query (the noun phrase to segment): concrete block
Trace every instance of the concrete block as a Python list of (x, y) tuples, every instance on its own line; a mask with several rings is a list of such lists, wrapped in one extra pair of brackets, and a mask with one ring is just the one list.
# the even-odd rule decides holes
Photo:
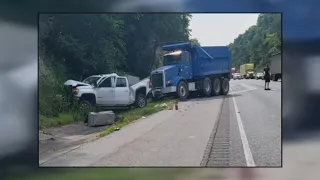
[(115, 115), (113, 111), (104, 111), (100, 112), (90, 112), (88, 116), (88, 126), (92, 127), (97, 126), (111, 125), (115, 123)]

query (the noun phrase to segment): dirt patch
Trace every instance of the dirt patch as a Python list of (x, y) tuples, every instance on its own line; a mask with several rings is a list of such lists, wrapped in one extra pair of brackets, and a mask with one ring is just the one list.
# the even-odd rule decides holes
[(59, 127), (50, 128), (39, 131), (39, 163), (41, 164), (46, 161), (55, 157), (56, 157), (85, 143), (90, 142), (98, 138), (96, 134), (105, 130), (108, 126), (89, 127), (80, 122), (78, 123), (72, 124)]

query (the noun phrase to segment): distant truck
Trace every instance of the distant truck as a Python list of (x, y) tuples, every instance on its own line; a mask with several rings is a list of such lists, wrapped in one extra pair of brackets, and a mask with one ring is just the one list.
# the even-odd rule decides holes
[(212, 46), (202, 47), (192, 42), (184, 42), (186, 43), (172, 44), (163, 46), (162, 49), (169, 52), (163, 56), (164, 60), (163, 66), (151, 72), (151, 84), (152, 89), (151, 91), (154, 97), (159, 97), (175, 95), (179, 97), (180, 100), (186, 100), (192, 91), (196, 94), (201, 94), (206, 96), (219, 95), (226, 95), (229, 91), (229, 81), (231, 77), (231, 55), (227, 46)]
[(250, 64), (244, 64), (240, 66), (240, 73), (242, 80), (243, 78), (246, 79), (254, 79), (254, 64), (252, 63), (248, 63)]
[(231, 68), (232, 77), (230, 78), (233, 78), (234, 74), (235, 72), (236, 74), (236, 68)]
[(279, 53), (272, 55), (270, 58), (270, 68), (271, 78), (273, 81), (277, 81), (282, 78), (281, 67), (281, 53)]
[(81, 82), (73, 80), (69, 80), (64, 83), (64, 85), (70, 87), (72, 91), (73, 95), (73, 100), (82, 108), (86, 108), (94, 106), (100, 106), (112, 108), (122, 107), (126, 107), (134, 105), (140, 108), (147, 106), (147, 96), (150, 91), (149, 87), (149, 83), (150, 79), (146, 78), (135, 84), (130, 86), (127, 76), (119, 76), (113, 72), (112, 74), (92, 75), (87, 78)]

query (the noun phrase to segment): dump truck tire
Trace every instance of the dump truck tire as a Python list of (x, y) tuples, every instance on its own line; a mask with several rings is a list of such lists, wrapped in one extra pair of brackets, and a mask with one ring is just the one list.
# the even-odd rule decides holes
[(212, 87), (212, 95), (216, 96), (220, 94), (221, 88), (221, 83), (219, 79), (218, 78), (214, 78), (213, 80)]
[(202, 84), (203, 86), (202, 88), (204, 96), (209, 97), (212, 95), (212, 83), (210, 79), (211, 78), (206, 77), (206, 79), (205, 77)]
[(229, 91), (229, 79), (225, 78), (224, 77), (221, 81), (221, 90), (220, 94), (223, 95), (227, 95)]
[(180, 100), (183, 101), (187, 100), (189, 93), (188, 87), (185, 81), (180, 81), (177, 87), (177, 93)]

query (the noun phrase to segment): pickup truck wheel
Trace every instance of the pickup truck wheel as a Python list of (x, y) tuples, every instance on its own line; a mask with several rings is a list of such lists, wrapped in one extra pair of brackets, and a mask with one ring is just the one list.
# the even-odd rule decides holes
[(212, 85), (212, 90), (213, 88), (212, 95), (216, 96), (220, 94), (221, 88), (221, 83), (219, 79), (218, 78), (214, 78)]
[(203, 81), (203, 91), (204, 95), (208, 97), (211, 96), (212, 92), (211, 94), (212, 89), (212, 85), (211, 81), (207, 76)]
[(92, 104), (88, 101), (86, 100), (82, 100), (79, 102), (79, 106), (80, 110), (88, 110), (92, 108)]
[(87, 120), (88, 114), (89, 112), (93, 110), (93, 106), (92, 105), (89, 101), (85, 100), (81, 100), (79, 103), (79, 112), (74, 114), (74, 117), (72, 118), (79, 120), (83, 120), (85, 124), (86, 122), (87, 124), (88, 118)]
[(223, 78), (221, 81), (221, 90), (220, 94), (223, 95), (227, 95), (229, 91), (229, 80), (227, 78)]
[(142, 94), (138, 94), (136, 98), (136, 99), (135, 103), (138, 108), (142, 108), (146, 106), (147, 106), (147, 100), (146, 96)]
[(189, 94), (188, 86), (187, 85), (184, 81), (180, 81), (177, 87), (177, 93), (179, 97), (180, 100), (183, 101), (187, 99)]

